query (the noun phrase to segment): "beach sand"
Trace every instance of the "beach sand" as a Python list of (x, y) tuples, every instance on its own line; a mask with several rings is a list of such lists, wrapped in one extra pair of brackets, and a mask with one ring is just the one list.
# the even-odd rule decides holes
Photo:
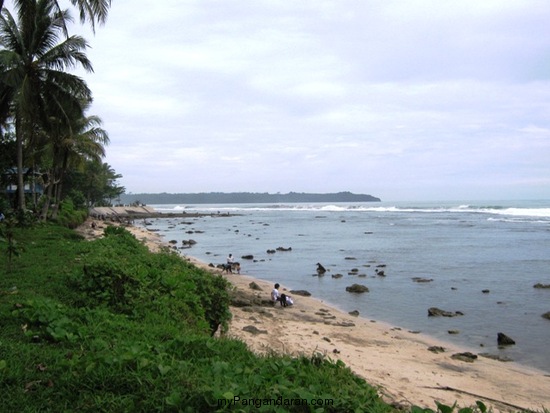
[[(541, 411), (550, 408), (550, 374), (511, 362), (504, 362), (478, 356), (472, 363), (452, 358), (454, 354), (474, 351), (441, 342), (431, 337), (403, 330), (398, 327), (351, 315), (329, 305), (318, 299), (291, 294), (295, 302), (294, 306), (286, 307), (266, 305), (231, 307), (233, 317), (227, 334), (245, 342), (252, 351), (261, 354), (273, 352), (309, 356), (321, 354), (333, 360), (341, 360), (356, 374), (378, 389), (384, 400), (397, 406), (409, 407), (414, 405), (436, 409), (435, 400), (451, 406), (456, 402), (460, 407), (473, 406), (478, 399), (496, 412), (527, 410)], [(268, 301), (273, 283), (238, 274), (223, 274), (235, 287), (235, 294), (244, 298), (254, 296)], [(131, 225), (128, 230), (141, 240), (153, 251), (158, 251), (164, 244), (158, 234)], [(103, 222), (93, 231), (88, 221), (79, 231), (88, 238), (95, 238), (102, 235)], [(209, 271), (217, 273), (222, 272), (192, 257), (184, 257), (194, 264)], [(444, 347), (444, 352), (435, 353), (427, 349), (433, 346)], [(263, 290), (253, 290), (250, 286), (252, 281)], [(286, 286), (282, 285), (279, 292), (288, 292)]]

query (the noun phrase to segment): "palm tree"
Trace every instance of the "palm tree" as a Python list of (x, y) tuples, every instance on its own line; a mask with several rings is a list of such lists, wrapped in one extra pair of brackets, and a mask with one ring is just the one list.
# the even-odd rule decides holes
[[(109, 142), (109, 138), (107, 132), (101, 128), (101, 119), (96, 116), (82, 116), (75, 119), (62, 135), (57, 136), (58, 139), (52, 139), (53, 153), (58, 155), (53, 157), (53, 163), (54, 171), (53, 178), (50, 182), (55, 185), (54, 198), (52, 217), (56, 218), (63, 192), (63, 183), (65, 175), (69, 168), (74, 169), (82, 169), (85, 161), (89, 160), (99, 162), (105, 155), (105, 147)], [(43, 212), (42, 216), (44, 220), (48, 214)], [(45, 209), (49, 202), (44, 202)]]
[[(108, 12), (111, 5), (111, 0), (70, 0), (71, 4), (78, 8), (81, 23), (89, 22), (95, 32), (95, 24), (97, 23), (104, 24), (107, 18)], [(18, 8), (20, 4), (25, 2), (25, 0), (13, 0)], [(57, 10), (61, 11), (61, 8), (58, 1), (53, 1), (56, 5)], [(0, 12), (3, 8), (4, 0), (0, 0)]]
[(24, 144), (32, 141), (40, 128), (45, 129), (52, 119), (67, 123), (79, 113), (83, 113), (82, 102), (91, 101), (91, 93), (84, 80), (65, 71), (79, 65), (88, 71), (93, 71), (91, 64), (84, 52), (88, 46), (86, 41), (80, 36), (70, 36), (59, 42), (70, 16), (67, 11), (59, 11), (55, 0), (18, 1), (18, 20), (16, 21), (9, 11), (4, 9), (0, 18), (0, 58), (0, 107), (4, 107), (9, 101), (15, 121), (17, 147), (18, 193), (18, 209), (25, 209), (23, 173), (23, 152)]

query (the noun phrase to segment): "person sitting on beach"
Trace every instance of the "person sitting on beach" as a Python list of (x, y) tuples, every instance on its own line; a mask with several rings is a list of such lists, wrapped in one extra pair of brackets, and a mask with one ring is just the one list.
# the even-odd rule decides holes
[(234, 262), (234, 258), (231, 253), (230, 253), (227, 258), (227, 263), (228, 265), (232, 265)]
[(280, 285), (277, 283), (276, 283), (271, 293), (271, 300), (275, 303), (278, 301), (280, 301), (280, 297), (278, 289), (279, 289)]
[(276, 283), (271, 293), (271, 298), (274, 305), (276, 302), (280, 302), (280, 303), (282, 307), (286, 307), (288, 305), (292, 305), (293, 301), (290, 297), (283, 293), (284, 294), (279, 294), (278, 288), (279, 290), (280, 285), (277, 283)]

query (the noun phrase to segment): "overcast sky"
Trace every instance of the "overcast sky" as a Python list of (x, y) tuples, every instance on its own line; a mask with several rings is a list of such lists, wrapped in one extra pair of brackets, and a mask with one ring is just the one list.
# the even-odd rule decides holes
[(328, 192), (347, 191), (370, 194), (388, 200), (550, 199), (550, 3), (546, 0), (303, 0), (114, 0), (108, 22), (93, 35), (78, 27), (93, 47), (88, 52), (96, 73), (84, 76), (96, 98), (91, 114), (100, 116), (111, 139), (106, 160), (120, 175), (127, 192)]

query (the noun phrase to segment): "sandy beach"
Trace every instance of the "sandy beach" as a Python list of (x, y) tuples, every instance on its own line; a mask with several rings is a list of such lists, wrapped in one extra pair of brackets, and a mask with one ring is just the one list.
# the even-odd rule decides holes
[[(359, 376), (378, 388), (380, 393), (387, 402), (404, 407), (415, 405), (436, 409), (435, 400), (451, 406), (455, 402), (462, 407), (473, 405), (478, 399), (494, 410), (505, 412), (523, 410), (541, 411), (550, 408), (550, 374), (511, 362), (504, 362), (480, 356), (471, 361), (452, 357), (460, 353), (470, 352), (476, 355), (484, 351), (460, 348), (424, 335), (343, 312), (316, 298), (291, 294), (296, 304), (289, 307), (267, 305), (231, 306), (233, 317), (228, 334), (245, 342), (251, 350), (260, 354), (271, 352), (310, 356), (319, 353), (334, 360), (341, 360)], [(224, 274), (235, 288), (235, 296), (251, 299), (256, 298), (255, 302), (268, 300), (273, 283), (238, 274)], [(128, 230), (141, 240), (153, 251), (159, 251), (164, 244), (158, 234), (136, 227), (129, 226)], [(105, 223), (99, 222), (94, 230), (88, 222), (78, 230), (87, 238), (95, 238), (102, 235)], [(222, 272), (189, 256), (184, 257), (203, 269), (218, 273)], [(428, 349), (435, 346), (441, 348), (442, 352), (435, 352)], [(287, 286), (281, 285), (280, 292), (288, 292)], [(261, 290), (250, 288), (253, 281)]]

